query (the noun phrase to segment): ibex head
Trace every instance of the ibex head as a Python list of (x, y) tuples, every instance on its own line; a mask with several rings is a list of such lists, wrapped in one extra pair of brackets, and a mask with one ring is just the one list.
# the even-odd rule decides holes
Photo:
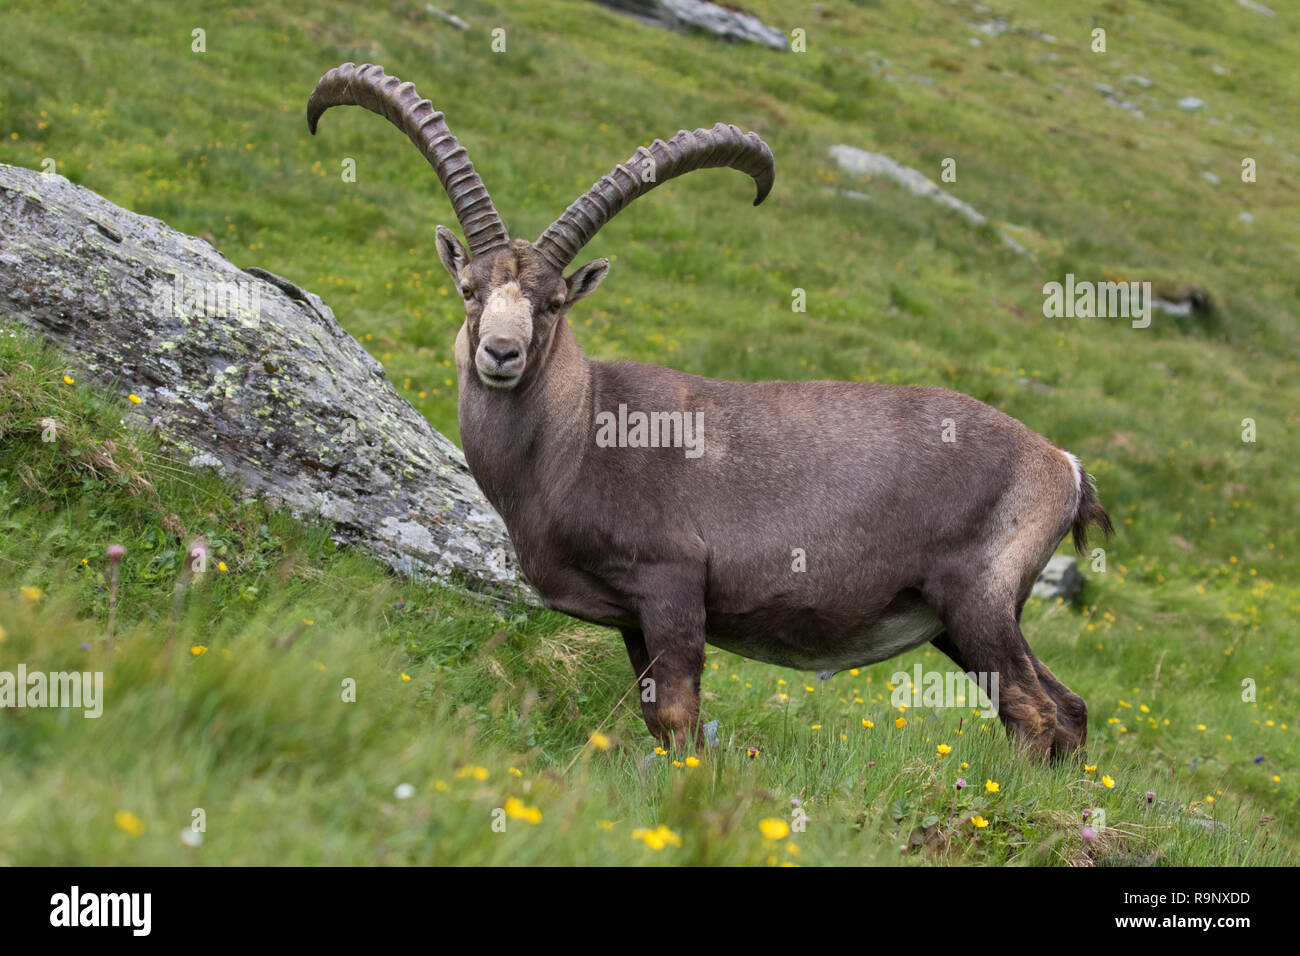
[(567, 279), (542, 256), (537, 245), (521, 239), (512, 240), (505, 247), (472, 257), (450, 228), (438, 226), (436, 242), (440, 259), (465, 300), (464, 348), (472, 358), (479, 380), (490, 389), (511, 389), (540, 368), (559, 321), (575, 303), (596, 289), (608, 271), (609, 259), (597, 259), (574, 271)]
[(721, 123), (708, 130), (682, 131), (667, 142), (656, 139), (595, 183), (534, 241), (511, 239), (468, 155), (429, 100), (420, 98), (413, 85), (386, 74), (379, 65), (345, 63), (322, 76), (308, 102), (308, 124), (313, 135), (322, 112), (334, 105), (358, 105), (382, 115), (408, 135), (438, 175), (468, 242), (468, 250), (450, 229), (437, 227), (438, 255), (465, 301), (466, 319), (461, 333), (481, 384), (491, 389), (512, 389), (536, 376), (544, 363), (558, 323), (575, 303), (596, 289), (609, 270), (608, 259), (593, 260), (564, 278), (563, 271), (600, 229), (634, 199), (663, 182), (699, 168), (730, 167), (754, 177), (757, 187), (755, 206), (765, 198), (774, 183), (774, 164), (770, 149), (758, 136)]

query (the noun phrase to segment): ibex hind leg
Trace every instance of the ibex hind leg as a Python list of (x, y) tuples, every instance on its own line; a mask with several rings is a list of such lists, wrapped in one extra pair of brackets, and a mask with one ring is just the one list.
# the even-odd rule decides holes
[(1053, 699), (1056, 705), (1056, 725), (1050, 756), (1055, 760), (1080, 756), (1087, 738), (1087, 707), (1084, 700), (1058, 680), (1048, 667), (1040, 660), (1033, 658), (1040, 685)]
[(972, 670), (966, 663), (960, 652), (945, 631), (931, 640), (932, 645), (947, 656), (964, 672), (968, 672)]
[[(995, 670), (999, 676), (999, 712), (1006, 727), (1032, 750), (1056, 761), (1079, 751), (1087, 736), (1087, 710), (1084, 701), (1067, 687), (1032, 653), (1020, 627), (1021, 613), (1037, 577), (1070, 528), (1078, 506), (1082, 475), (1073, 457), (1052, 449), (1048, 455), (1027, 457), (1016, 482), (1008, 490), (1006, 508), (996, 510), (981, 544), (944, 569), (948, 579), (939, 599), (947, 601), (948, 638), (972, 670)], [(969, 578), (969, 568), (985, 568), (975, 581)]]
[(933, 642), (966, 671), (996, 676), (998, 714), (1009, 733), (1029, 750), (1045, 759), (1051, 756), (1057, 728), (1057, 704), (1040, 680), (1037, 661), (1019, 629), (1013, 596), (1003, 600), (977, 583), (968, 586), (960, 580), (949, 580), (946, 585), (936, 582), (925, 589), (927, 599), (939, 614), (947, 631)]
[[(1087, 708), (1085, 700), (1061, 682), (1043, 662), (1035, 657), (1034, 662), (1040, 684), (1056, 704), (1056, 731), (1053, 738), (1051, 756), (1054, 760), (1072, 756), (1081, 756), (1087, 735)], [(1016, 608), (1016, 623), (1020, 625), (1023, 608), (1031, 592), (1039, 570), (1025, 584)]]

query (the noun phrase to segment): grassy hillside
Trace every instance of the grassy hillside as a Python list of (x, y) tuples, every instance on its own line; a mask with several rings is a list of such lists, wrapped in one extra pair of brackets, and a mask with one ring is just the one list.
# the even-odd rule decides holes
[[(1088, 767), (1034, 768), (1011, 753), (998, 724), (963, 711), (891, 708), (888, 680), (917, 663), (946, 670), (943, 655), (927, 650), (824, 682), (710, 649), (703, 704), (729, 744), (694, 767), (645, 758), (653, 744), (625, 695), (632, 678), (617, 635), (544, 612), (491, 613), (455, 594), (393, 579), (363, 555), (335, 553), (326, 528), (300, 524), (178, 465), (119, 423), (125, 391), (90, 379), (0, 321), (0, 669), (104, 669), (108, 701), (99, 720), (55, 710), (0, 711), (0, 863), (358, 862), (1261, 863), (1291, 860), (1300, 842), (1297, 718), (1297, 338), (1297, 12), (1265, 17), (1229, 0), (1078, 5), (1005, 2), (986, 13), (960, 2), (745, 3), (773, 26), (806, 31), (807, 53), (784, 53), (661, 32), (585, 2), (455, 3), (472, 30), (454, 31), (411, 4), (253, 4), (228, 13), (144, 0), (131, 4), (26, 3), (7, 13), (0, 55), (0, 162), (57, 170), (120, 204), (213, 240), (237, 265), (262, 265), (320, 293), (435, 427), (456, 438), (452, 345), (461, 310), (432, 248), (433, 226), (455, 220), (431, 170), (395, 130), (363, 110), (331, 111), (314, 140), (305, 129), (304, 102), (320, 73), (344, 60), (380, 62), (444, 108), (515, 234), (532, 238), (597, 177), (648, 139), (722, 120), (760, 131), (777, 156), (777, 188), (757, 210), (743, 176), (711, 171), (666, 184), (608, 225), (582, 255), (613, 258), (610, 279), (572, 315), (581, 344), (597, 359), (634, 358), (724, 378), (838, 378), (948, 385), (990, 402), (1081, 456), (1120, 528), (1078, 608), (1031, 603), (1024, 627), (1036, 651), (1090, 706)], [(1125, 319), (1044, 319), (1042, 285), (1066, 275), (1205, 288), (1214, 312), (1133, 329)], [(950, 191), (1014, 233), (1028, 254), (887, 182), (838, 173), (826, 151), (840, 142), (888, 154), (938, 180), (943, 159), (957, 160)], [(114, 648), (105, 647), (110, 542), (126, 546)], [(192, 538), (203, 535), (223, 564), (192, 580), (180, 571)], [(771, 840), (759, 820), (791, 821), (795, 800), (809, 815), (807, 830)], [(1104, 807), (1110, 829), (1084, 843), (1083, 810)], [(196, 807), (206, 812), (204, 840), (180, 839)], [(511, 810), (504, 835), (491, 829), (493, 808)], [(807, 290), (808, 312), (791, 312), (792, 289)], [(1092, 29), (1106, 29), (1107, 53), (1090, 51)], [(41, 441), (45, 417), (60, 421), (57, 441)], [(1256, 160), (1257, 182), (1241, 181), (1244, 157)], [(505, 28), (506, 52), (491, 52), (494, 27)], [(206, 30), (206, 53), (191, 51), (193, 29)], [(357, 183), (339, 176), (344, 158), (356, 160)], [(1254, 419), (1258, 441), (1242, 442), (1242, 419)]]

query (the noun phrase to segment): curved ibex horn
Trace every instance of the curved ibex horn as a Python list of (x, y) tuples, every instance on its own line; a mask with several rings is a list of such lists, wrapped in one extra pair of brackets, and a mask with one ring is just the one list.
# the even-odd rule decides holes
[(332, 69), (321, 77), (308, 102), (307, 113), (309, 129), (314, 136), (321, 115), (330, 107), (340, 105), (357, 105), (383, 116), (404, 132), (430, 163), (447, 193), (462, 228), (472, 257), (510, 244), (507, 231), (467, 153), (447, 127), (443, 113), (435, 109), (429, 100), (420, 98), (413, 84), (386, 74), (381, 66), (348, 62)]
[(681, 131), (667, 142), (658, 139), (648, 147), (641, 147), (625, 162), (600, 179), (580, 197), (539, 237), (534, 246), (551, 265), (562, 271), (605, 224), (633, 200), (665, 181), (698, 169), (730, 167), (750, 175), (756, 182), (757, 192), (754, 205), (761, 203), (771, 190), (774, 180), (774, 160), (770, 148), (754, 132), (744, 133), (735, 126), (719, 123), (709, 130)]

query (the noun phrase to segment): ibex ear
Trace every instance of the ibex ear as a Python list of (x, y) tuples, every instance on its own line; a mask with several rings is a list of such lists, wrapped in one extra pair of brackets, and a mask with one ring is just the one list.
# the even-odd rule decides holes
[(440, 260), (458, 287), (460, 282), (460, 269), (470, 261), (469, 254), (462, 242), (451, 230), (439, 224), (436, 229), (436, 246)]
[(570, 306), (594, 291), (600, 284), (608, 273), (610, 264), (608, 258), (600, 258), (586, 264), (578, 269), (566, 279), (567, 291), (566, 306)]

